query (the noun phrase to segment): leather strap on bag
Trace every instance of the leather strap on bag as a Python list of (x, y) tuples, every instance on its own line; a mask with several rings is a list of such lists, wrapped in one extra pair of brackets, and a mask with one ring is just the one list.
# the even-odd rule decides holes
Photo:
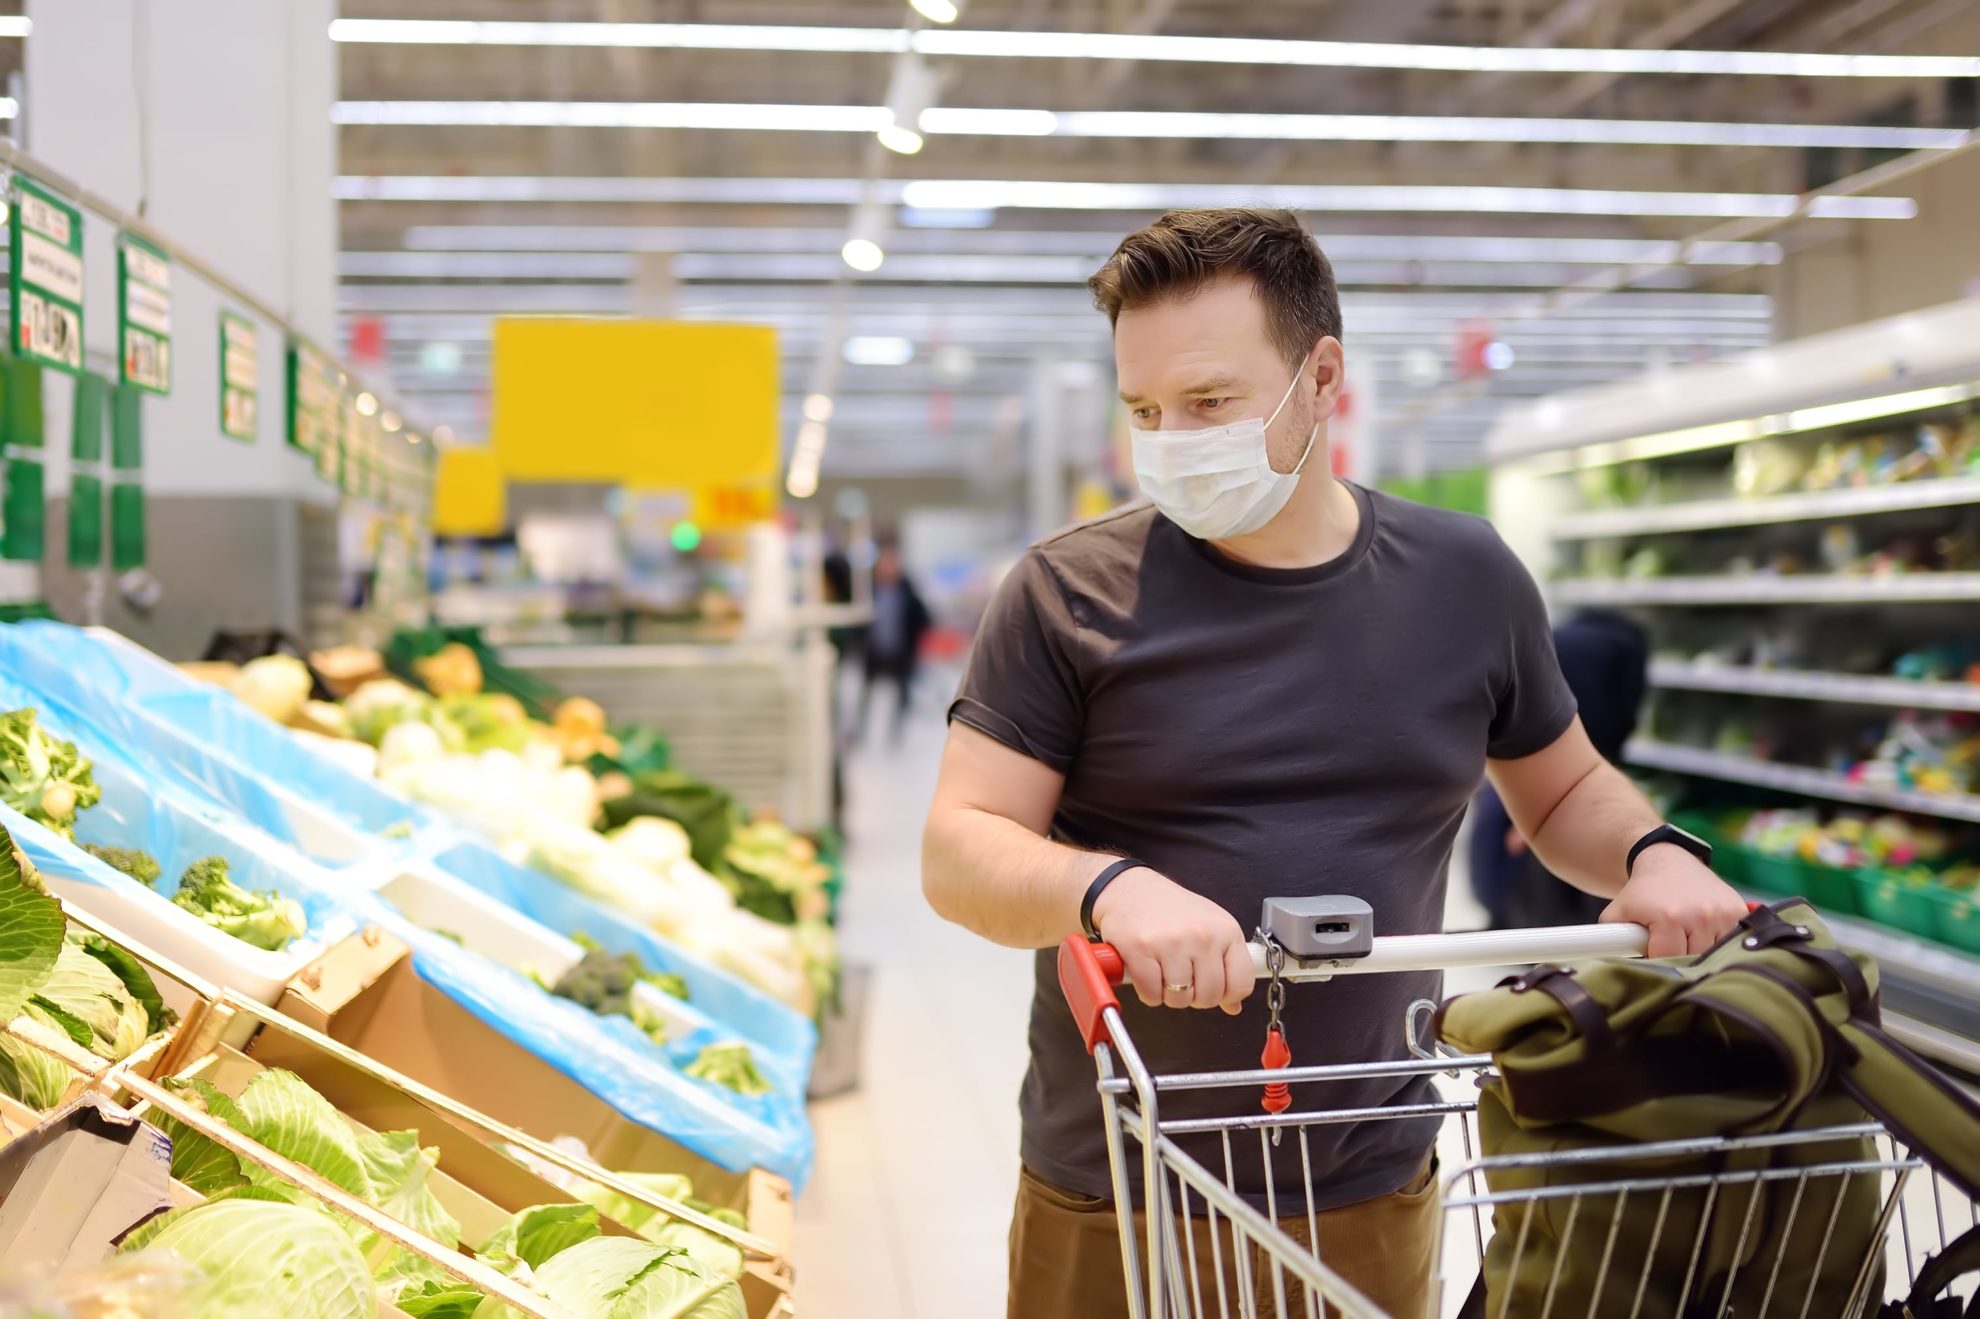
[[(1962, 1277), (1980, 1271), (1980, 1226), (1969, 1230), (1922, 1266), (1912, 1291), (1905, 1300), (1887, 1305), (1880, 1312), (1880, 1319), (1955, 1319), (1962, 1314), (1957, 1298), (1936, 1299)], [(1980, 1293), (1963, 1312), (1968, 1319), (1980, 1314)]]
[(1614, 1042), (1614, 1034), (1604, 1010), (1586, 989), (1574, 981), (1572, 968), (1555, 965), (1538, 967), (1524, 974), (1502, 980), (1500, 984), (1518, 994), (1539, 989), (1560, 1003), (1592, 1051), (1606, 1051)]

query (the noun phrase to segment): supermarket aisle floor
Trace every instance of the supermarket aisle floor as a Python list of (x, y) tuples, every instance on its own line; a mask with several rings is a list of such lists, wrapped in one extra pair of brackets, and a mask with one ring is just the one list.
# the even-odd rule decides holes
[[(813, 1178), (797, 1207), (796, 1262), (801, 1313), (818, 1316), (859, 1315), (866, 1319), (991, 1319), (1004, 1313), (1005, 1235), (1017, 1177), (1016, 1095), (1026, 1059), (1024, 1031), (1030, 992), (1029, 954), (995, 947), (937, 919), (923, 904), (919, 886), (919, 836), (943, 736), (935, 699), (926, 693), (899, 749), (870, 741), (847, 766), (850, 891), (841, 929), (844, 958), (873, 966), (862, 1084), (858, 1092), (812, 1106), (818, 1153)], [(928, 693), (952, 680), (937, 674), (926, 683)]]
[[(1005, 1241), (1017, 1175), (1017, 1091), (1025, 1064), (1025, 1026), (1030, 994), (1029, 954), (997, 948), (937, 919), (923, 904), (919, 887), (919, 836), (943, 736), (936, 699), (925, 693), (901, 747), (868, 742), (847, 767), (851, 889), (840, 932), (846, 960), (873, 966), (861, 1088), (812, 1107), (817, 1149), (813, 1178), (797, 1205), (795, 1247), (800, 1313), (815, 1316), (859, 1315), (864, 1319), (1000, 1319), (1004, 1312)], [(1455, 875), (1448, 928), (1472, 928), (1480, 917), (1461, 878)], [(926, 691), (949, 690), (950, 678), (942, 674)]]

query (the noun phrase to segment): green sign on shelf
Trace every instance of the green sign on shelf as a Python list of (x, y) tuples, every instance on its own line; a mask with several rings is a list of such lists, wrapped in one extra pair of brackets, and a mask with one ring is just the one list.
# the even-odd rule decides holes
[(83, 358), (83, 295), (82, 216), (78, 209), (62, 201), (24, 175), (14, 175), (10, 219), (10, 328), (15, 351), (24, 358), (80, 375)]
[(229, 437), (250, 442), (256, 440), (258, 420), (258, 327), (255, 322), (223, 310), (220, 315), (221, 397), (221, 431)]
[(122, 379), (129, 384), (155, 394), (169, 394), (171, 387), (171, 261), (163, 249), (129, 232), (119, 234), (119, 336)]
[(342, 395), (344, 380), (341, 372), (330, 359), (301, 339), (292, 339), (289, 348), (288, 440), (291, 446), (318, 457), (321, 470), (326, 450), (334, 457), (342, 421)]

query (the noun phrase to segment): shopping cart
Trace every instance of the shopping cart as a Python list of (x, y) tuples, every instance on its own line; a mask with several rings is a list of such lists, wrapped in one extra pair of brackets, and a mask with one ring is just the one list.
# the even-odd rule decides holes
[[(1146, 1223), (1122, 1213), (1119, 1240), (1133, 1319), (1222, 1319), (1301, 1315), (1385, 1319), (1385, 1313), (1322, 1258), (1308, 1136), (1323, 1125), (1433, 1119), (1443, 1123), (1437, 1151), (1446, 1171), (1428, 1315), (1386, 1316), (1395, 1319), (1482, 1314), (1487, 1319), (1578, 1319), (1555, 1304), (1552, 1283), (1539, 1312), (1515, 1311), (1473, 1289), (1495, 1223), (1515, 1225), (1510, 1272), (1518, 1272), (1531, 1218), (1543, 1200), (1569, 1239), (1585, 1202), (1593, 1204), (1580, 1230), (1607, 1235), (1600, 1266), (1616, 1290), (1589, 1312), (1655, 1319), (1732, 1318), (1735, 1276), (1708, 1279), (1699, 1266), (1713, 1199), (1729, 1188), (1747, 1185), (1739, 1257), (1761, 1196), (1757, 1183), (1797, 1179), (1776, 1257), (1749, 1263), (1770, 1273), (1758, 1313), (1796, 1319), (1859, 1319), (1883, 1299), (1908, 1297), (1925, 1261), (1980, 1221), (1975, 1203), (1875, 1123), (1739, 1138), (1709, 1138), (1544, 1155), (1480, 1156), (1475, 1095), (1489, 1056), (1457, 1054), (1426, 1042), (1429, 1001), (1414, 1003), (1399, 1030), (1397, 1056), (1368, 1063), (1152, 1075), (1126, 1032), (1113, 989), (1125, 976), (1113, 947), (1070, 937), (1057, 955), (1061, 987), (1096, 1064), (1116, 1206), (1141, 1204)], [(1287, 985), (1342, 975), (1518, 966), (1644, 954), (1648, 932), (1628, 924), (1371, 938), (1366, 903), (1325, 898), (1269, 901), (1251, 951), (1275, 1032)], [(1676, 1312), (1652, 1311), (1644, 1302), (1652, 1260), (1664, 1264), (1662, 1208), (1640, 1260), (1617, 1253), (1613, 1206), (1637, 1195), (1668, 1208), (1674, 1194), (1705, 1196)], [(1789, 1241), (1827, 1253), (1838, 1238), (1835, 1209), (1856, 1177), (1873, 1178), (1879, 1207), (1874, 1236), (1847, 1297), (1778, 1285)], [(1673, 1176), (1644, 1171), (1659, 1160), (1861, 1140), (1873, 1136), (1876, 1157)], [(1379, 1108), (1294, 1111), (1286, 1088), (1313, 1083), (1434, 1077), (1434, 1098)], [(1490, 1190), (1488, 1173), (1576, 1164), (1578, 1181), (1519, 1190)], [(1186, 1090), (1228, 1097), (1228, 1116), (1162, 1118), (1162, 1098)], [(1297, 1142), (1299, 1186), (1284, 1185), (1290, 1142)], [(1212, 1150), (1211, 1166), (1181, 1146), (1183, 1137)], [(1238, 1190), (1240, 1185), (1265, 1188), (1263, 1212)], [(1133, 1197), (1130, 1159), (1140, 1166), (1141, 1199)], [(1827, 1197), (1804, 1191), (1825, 1178), (1835, 1191)], [(1812, 1211), (1799, 1230), (1794, 1217), (1805, 1202)]]

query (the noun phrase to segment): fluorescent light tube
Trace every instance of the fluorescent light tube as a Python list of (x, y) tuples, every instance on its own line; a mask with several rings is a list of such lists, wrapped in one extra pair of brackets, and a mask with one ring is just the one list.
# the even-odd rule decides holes
[[(879, 200), (927, 210), (993, 210), (999, 208), (1150, 211), (1241, 202), (1320, 212), (1462, 212), (1730, 218), (1791, 215), (1801, 200), (1797, 195), (1431, 185), (1334, 185), (1109, 183), (1008, 180), (890, 180), (873, 185)], [(339, 200), (850, 205), (859, 202), (867, 187), (857, 178), (836, 178), (343, 175), (333, 182), (333, 195)], [(1819, 218), (1906, 219), (1916, 216), (1917, 204), (1911, 197), (1828, 197), (1815, 199), (1809, 213)]]
[[(898, 122), (923, 133), (988, 136), (1050, 136), (1394, 142), (1474, 142), (1953, 150), (1972, 138), (1968, 130), (1877, 126), (1469, 116), (1225, 114), (1215, 113), (931, 107), (911, 125), (903, 115)], [(897, 122), (887, 106), (693, 102), (541, 101), (336, 101), (332, 121), (343, 125), (592, 127), (872, 133)]]
[[(1107, 33), (954, 30), (780, 25), (463, 21), (390, 19), (338, 19), (328, 25), (331, 40), (344, 43), (674, 48), (797, 52), (893, 53), (908, 49), (931, 55), (989, 58), (1048, 58), (1511, 73), (1764, 76), (1769, 77), (1954, 79), (1980, 76), (1980, 57), (1957, 55), (1867, 55), (1757, 51), (1504, 47)], [(26, 35), (27, 19), (0, 19), (0, 36)]]

